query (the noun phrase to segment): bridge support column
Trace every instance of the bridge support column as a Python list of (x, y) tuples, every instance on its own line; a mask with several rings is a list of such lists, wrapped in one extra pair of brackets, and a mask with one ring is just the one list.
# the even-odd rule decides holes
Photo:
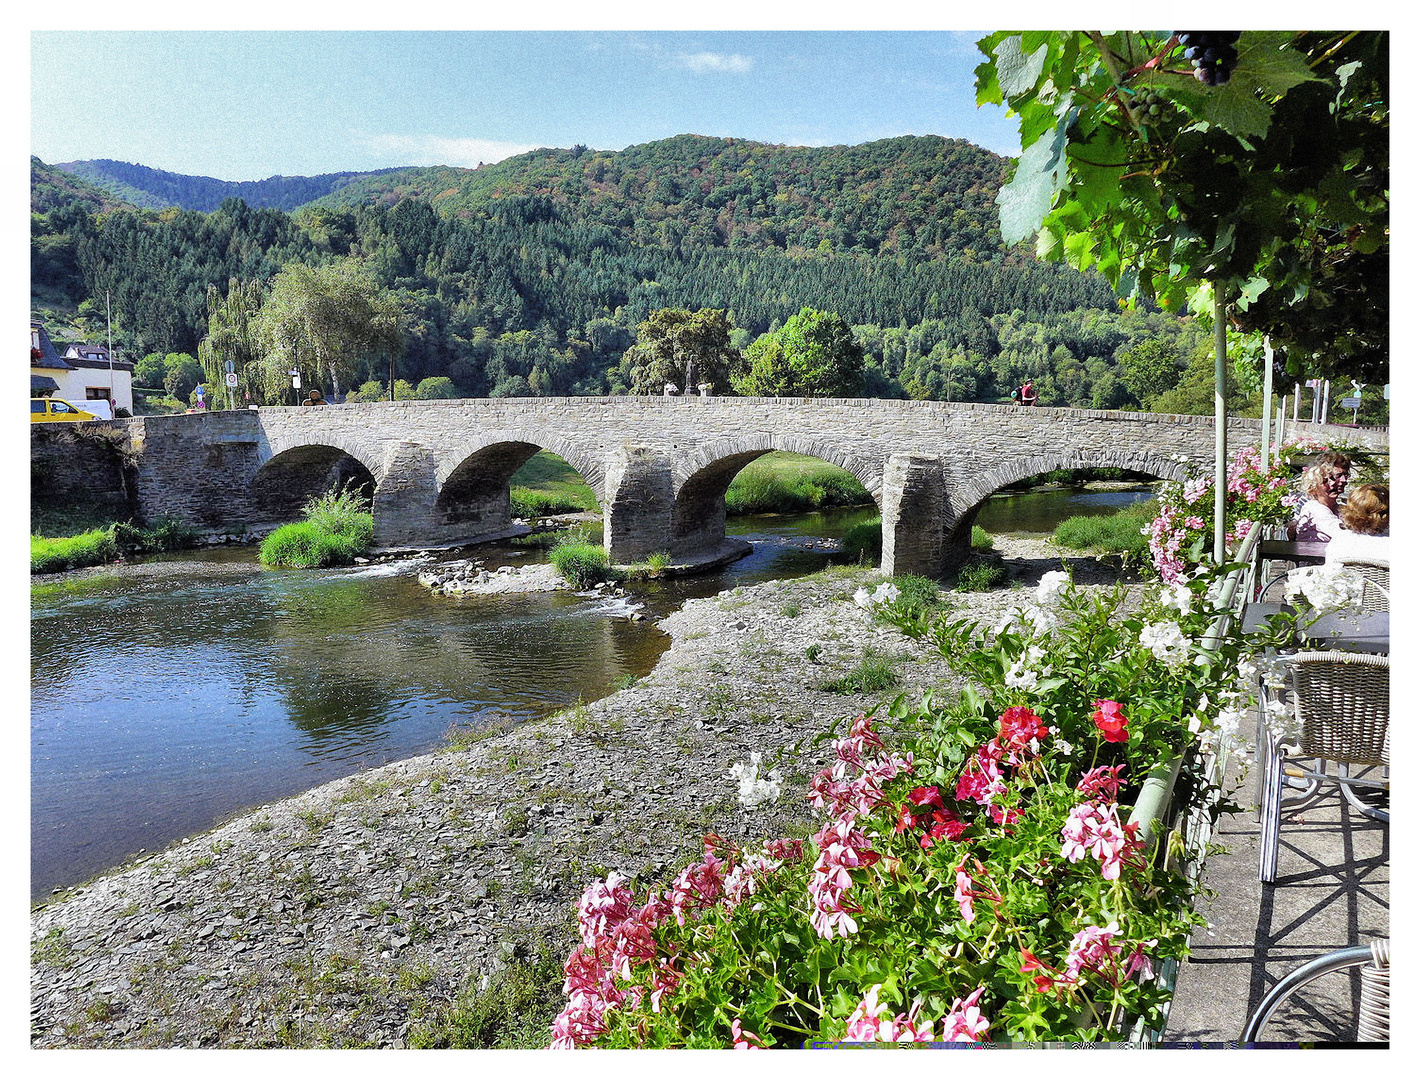
[(387, 447), (382, 475), (378, 480), (373, 499), (373, 510), (375, 529), (374, 545), (375, 549), (450, 546), (463, 542), (465, 538), (449, 538), (438, 526), (434, 508), (437, 495), (436, 460), (429, 451), (415, 442), (404, 440)]
[(885, 574), (915, 573), (938, 580), (947, 570), (945, 524), (949, 513), (941, 460), (938, 456), (901, 453), (890, 456), (886, 464), (881, 492), (882, 520), (882, 569)]
[(656, 552), (670, 552), (674, 501), (672, 469), (666, 455), (652, 447), (627, 445), (616, 453), (605, 473), (604, 546), (609, 560), (618, 565), (643, 561)]

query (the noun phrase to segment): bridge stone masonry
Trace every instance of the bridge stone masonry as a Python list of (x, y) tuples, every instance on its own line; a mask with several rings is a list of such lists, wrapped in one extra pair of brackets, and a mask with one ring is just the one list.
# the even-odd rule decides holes
[[(1182, 479), (1188, 459), (1208, 469), (1214, 447), (1213, 417), (874, 399), (771, 399), (724, 397), (610, 397), (440, 400), (268, 408), (115, 421), (132, 443), (138, 511), (147, 521), (169, 513), (212, 535), (258, 535), (298, 516), (303, 502), (337, 483), (356, 482), (372, 492), (377, 549), (450, 548), (519, 533), (511, 518), (508, 481), (541, 448), (562, 456), (582, 475), (603, 507), (605, 547), (612, 562), (626, 565), (666, 551), (675, 563), (698, 564), (730, 557), (742, 547), (726, 539), (724, 493), (734, 476), (754, 459), (776, 449), (814, 456), (849, 470), (869, 489), (883, 516), (883, 571), (939, 577), (966, 558), (975, 514), (992, 493), (1020, 479), (1059, 468), (1122, 467), (1162, 479)], [(1305, 435), (1384, 449), (1389, 445), (1385, 430), (1301, 425)], [(1230, 420), (1230, 447), (1259, 441), (1259, 420)]]

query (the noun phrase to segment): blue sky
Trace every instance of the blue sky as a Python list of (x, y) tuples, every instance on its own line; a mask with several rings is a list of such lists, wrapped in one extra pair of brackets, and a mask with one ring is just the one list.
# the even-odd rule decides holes
[(48, 162), (107, 157), (184, 173), (239, 180), (407, 165), (445, 164), (470, 167), (540, 146), (616, 148), (690, 132), (796, 145), (852, 144), (905, 134), (935, 134), (968, 139), (1002, 154), (1017, 153), (1015, 124), (997, 107), (975, 107), (976, 32), (657, 32), (600, 30), (571, 32), (334, 32), (43, 31), (31, 35), (31, 152)]

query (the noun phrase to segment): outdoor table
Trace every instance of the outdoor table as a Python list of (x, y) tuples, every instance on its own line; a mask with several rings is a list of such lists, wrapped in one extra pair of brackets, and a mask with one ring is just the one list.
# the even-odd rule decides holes
[(1324, 563), (1325, 559), (1327, 541), (1318, 541), (1263, 540), (1258, 542), (1256, 550), (1258, 559), (1267, 560), (1289, 561), (1303, 565)]
[[(1311, 627), (1299, 628), (1298, 647), (1362, 652), (1374, 654), (1389, 654), (1389, 612), (1334, 612), (1321, 616)], [(1246, 606), (1243, 617), (1243, 631), (1254, 631), (1261, 628), (1263, 621), (1268, 615), (1292, 610), (1290, 605), (1274, 602), (1254, 602)]]

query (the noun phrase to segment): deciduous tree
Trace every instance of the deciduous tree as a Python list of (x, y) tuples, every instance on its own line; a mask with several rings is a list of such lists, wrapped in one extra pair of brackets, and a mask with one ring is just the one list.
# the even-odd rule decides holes
[(291, 262), (275, 277), (259, 318), (259, 334), (263, 347), (268, 387), (285, 388), (290, 369), (297, 369), (315, 380), (328, 377), (334, 397), (363, 370), (362, 361), (369, 357), (386, 357), (399, 354), (403, 345), (400, 311), (394, 298), (382, 291), (357, 260), (343, 259), (317, 268)]
[(653, 312), (637, 326), (637, 343), (625, 352), (620, 370), (634, 394), (660, 394), (667, 383), (676, 385), (687, 393), (693, 393), (699, 383), (711, 383), (721, 392), (731, 392), (732, 380), (743, 365), (743, 356), (730, 342), (731, 324), (724, 309), (702, 309), (693, 313), (684, 309), (665, 308)]
[(750, 371), (734, 384), (738, 393), (754, 396), (800, 396), (855, 397), (862, 392), (864, 359), (862, 350), (848, 325), (839, 315), (805, 307), (787, 321), (781, 329), (761, 336), (745, 351)]

